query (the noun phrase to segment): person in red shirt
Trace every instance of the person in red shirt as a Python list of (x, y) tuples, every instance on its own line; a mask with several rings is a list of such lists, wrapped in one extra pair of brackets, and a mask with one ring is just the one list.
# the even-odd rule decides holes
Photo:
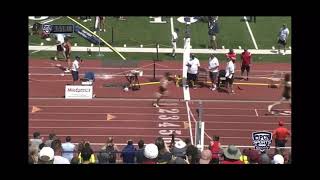
[(244, 51), (241, 55), (242, 64), (241, 67), (241, 76), (243, 77), (244, 71), (245, 69), (247, 73), (247, 77), (246, 79), (248, 82), (248, 78), (250, 70), (251, 60), (251, 53), (246, 49), (244, 49)]
[(276, 149), (278, 147), (282, 148), (280, 147), (285, 147), (286, 141), (287, 143), (288, 138), (290, 135), (291, 134), (287, 128), (283, 127), (284, 126), (284, 122), (283, 121), (279, 121), (279, 127), (274, 130), (273, 133), (273, 137), (275, 140), (275, 145)]
[(229, 59), (233, 60), (234, 64), (236, 60), (236, 53), (232, 50), (234, 49), (229, 49), (229, 51), (226, 55), (226, 58)]
[(219, 136), (213, 136), (213, 140), (210, 143), (209, 150), (211, 151), (212, 155), (212, 163), (215, 164), (219, 164), (221, 150), (222, 150), (220, 146), (221, 146), (221, 143), (219, 141)]

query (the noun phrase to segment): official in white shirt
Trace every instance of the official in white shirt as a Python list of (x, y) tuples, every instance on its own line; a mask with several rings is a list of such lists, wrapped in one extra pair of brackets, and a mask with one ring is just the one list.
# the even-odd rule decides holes
[(177, 34), (179, 31), (180, 30), (176, 28), (174, 32), (172, 34), (172, 49), (173, 47), (172, 52), (172, 56), (175, 57), (175, 51), (177, 47), (178, 35)]
[(232, 59), (228, 58), (228, 62), (226, 68), (226, 74), (225, 76), (227, 80), (229, 92), (230, 93), (234, 94), (235, 93), (233, 89), (233, 83), (234, 79), (235, 67), (234, 63), (235, 63)]
[(187, 78), (188, 84), (191, 84), (191, 87), (196, 88), (195, 85), (197, 81), (198, 69), (200, 67), (200, 63), (198, 59), (196, 58), (194, 54), (190, 54), (190, 58), (187, 64), (188, 68), (187, 73)]
[(74, 86), (75, 82), (79, 80), (79, 67), (80, 69), (79, 64), (80, 58), (81, 57), (77, 56), (76, 57), (72, 64), (71, 72), (73, 80), (73, 84)]
[(56, 36), (57, 40), (56, 44), (57, 48), (56, 57), (55, 55), (54, 60), (56, 60), (57, 62), (59, 55), (60, 52), (63, 56), (65, 60), (66, 58), (65, 51), (63, 45), (65, 41), (64, 42), (64, 38), (65, 38), (63, 34), (57, 34)]
[(219, 62), (217, 58), (216, 58), (214, 54), (211, 54), (209, 58), (208, 68), (209, 70), (209, 75), (212, 83), (212, 87), (210, 88), (212, 91), (216, 90), (217, 86), (216, 88), (216, 81), (218, 76), (219, 70)]
[(287, 43), (287, 39), (289, 35), (289, 30), (286, 25), (287, 24), (283, 24), (283, 27), (280, 29), (278, 37), (278, 52), (280, 55), (280, 49), (282, 45), (284, 49), (283, 55), (285, 55), (286, 49), (285, 47)]

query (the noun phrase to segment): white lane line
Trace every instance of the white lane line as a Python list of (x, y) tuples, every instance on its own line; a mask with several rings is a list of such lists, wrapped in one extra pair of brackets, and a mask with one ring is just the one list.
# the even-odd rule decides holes
[(258, 50), (258, 46), (257, 45), (254, 37), (249, 24), (245, 15), (244, 18), (246, 24), (251, 37), (254, 45), (256, 50), (257, 48)]
[(259, 117), (257, 110), (256, 108), (255, 110), (256, 116)]

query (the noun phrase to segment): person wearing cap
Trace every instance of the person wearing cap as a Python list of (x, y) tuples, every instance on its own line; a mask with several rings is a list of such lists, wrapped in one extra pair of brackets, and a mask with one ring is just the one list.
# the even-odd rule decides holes
[(272, 164), (284, 164), (284, 158), (281, 154), (277, 154), (273, 156)]
[(216, 90), (217, 86), (216, 87), (216, 83), (219, 71), (219, 62), (217, 58), (214, 54), (211, 54), (209, 58), (209, 61), (208, 66), (210, 79), (212, 83), (212, 87), (210, 88), (212, 91)]
[(235, 61), (231, 58), (228, 58), (228, 61), (225, 72), (226, 70), (225, 78), (226, 76), (227, 86), (228, 92), (233, 94), (235, 93), (233, 89), (233, 85), (235, 70), (235, 64), (234, 66)]
[(279, 121), (278, 126), (279, 124), (278, 128), (277, 128), (274, 130), (272, 135), (275, 140), (275, 147), (281, 147), (279, 148), (285, 147), (285, 145), (291, 133), (290, 132), (287, 128), (283, 127), (284, 126), (284, 122), (283, 121)]
[(283, 46), (284, 52), (281, 54), (285, 55), (286, 49), (287, 39), (289, 35), (289, 30), (286, 25), (287, 24), (283, 24), (283, 25), (280, 29), (278, 36), (278, 52), (280, 55), (280, 50), (281, 46)]
[(53, 163), (54, 161), (54, 150), (50, 147), (43, 147), (39, 153), (38, 165), (39, 164), (55, 164)]
[(73, 80), (73, 84), (74, 86), (75, 82), (79, 80), (79, 67), (80, 69), (79, 64), (80, 58), (81, 57), (77, 56), (76, 57), (72, 64), (71, 71), (72, 76)]
[(144, 155), (145, 159), (143, 160), (143, 164), (156, 164), (157, 162), (158, 152), (159, 154), (158, 150), (158, 147), (154, 144), (147, 144), (145, 147), (144, 151)]
[(228, 148), (224, 148), (223, 151), (224, 160), (222, 160), (221, 164), (245, 164), (241, 161), (240, 160), (240, 156), (242, 155), (240, 149), (237, 147), (233, 145), (229, 145)]
[(172, 154), (176, 157), (180, 157), (185, 159), (186, 157), (185, 158), (187, 148), (186, 143), (184, 141), (180, 140), (181, 141), (176, 142), (173, 148), (172, 149)]
[(196, 88), (195, 85), (197, 81), (198, 72), (199, 66), (200, 68), (200, 63), (198, 59), (196, 58), (194, 54), (190, 54), (190, 58), (187, 63), (186, 66), (188, 66), (187, 75), (187, 80), (189, 85), (191, 85), (191, 87)]
[(241, 76), (243, 77), (244, 72), (245, 70), (247, 75), (246, 78), (247, 76), (246, 80), (248, 81), (248, 78), (250, 70), (251, 62), (252, 58), (251, 58), (252, 56), (250, 52), (246, 49), (245, 48), (243, 53), (242, 51), (241, 58), (242, 62), (241, 67)]

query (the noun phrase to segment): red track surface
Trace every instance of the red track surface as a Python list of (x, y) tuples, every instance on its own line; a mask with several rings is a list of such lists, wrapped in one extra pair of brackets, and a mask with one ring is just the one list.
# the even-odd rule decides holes
[[(80, 73), (91, 70), (97, 74), (101, 73), (112, 74), (118, 73), (118, 77), (109, 80), (97, 79), (94, 86), (94, 92), (98, 98), (91, 100), (64, 100), (64, 86), (72, 81), (70, 75), (61, 76), (62, 71), (54, 65), (58, 62), (47, 60), (29, 60), (29, 137), (35, 131), (39, 131), (45, 138), (51, 132), (55, 132), (59, 137), (63, 138), (68, 135), (72, 136), (74, 143), (84, 138), (92, 143), (104, 143), (108, 136), (114, 136), (116, 143), (125, 143), (130, 138), (136, 142), (140, 139), (144, 139), (147, 144), (153, 142), (157, 136), (169, 137), (170, 130), (176, 130), (178, 138), (190, 137), (189, 129), (184, 127), (184, 122), (188, 122), (186, 104), (179, 99), (183, 99), (182, 89), (171, 85), (169, 89), (170, 93), (168, 97), (160, 102), (168, 104), (159, 109), (151, 106), (154, 93), (159, 85), (142, 86), (141, 90), (135, 91), (123, 92), (120, 87), (108, 88), (102, 86), (109, 82), (126, 82), (122, 72), (130, 69), (121, 68), (121, 69), (102, 67), (101, 61), (88, 61), (81, 65)], [(254, 86), (240, 85), (244, 90), (235, 89), (237, 94), (231, 95), (221, 92), (213, 92), (206, 88), (190, 89), (191, 99), (197, 99), (204, 100), (204, 111), (205, 131), (209, 136), (220, 135), (222, 144), (232, 144), (246, 146), (252, 145), (251, 134), (254, 131), (264, 130), (271, 131), (277, 127), (278, 120), (285, 120), (287, 128), (291, 129), (291, 116), (282, 116), (266, 115), (269, 102), (280, 99), (281, 89), (272, 89), (265, 86)], [(291, 71), (291, 64), (254, 64), (251, 75), (256, 76), (270, 76), (275, 70), (282, 71)], [(162, 75), (166, 70), (176, 74), (181, 74), (181, 63), (177, 62), (164, 61), (157, 63), (157, 75)], [(138, 65), (144, 70), (144, 75), (152, 76), (152, 67), (149, 60)], [(189, 102), (193, 115), (196, 115), (197, 102)], [(264, 78), (252, 78), (248, 82), (267, 83)], [(31, 114), (32, 106), (40, 107), (40, 111)], [(290, 109), (287, 103), (278, 107), (278, 109)], [(149, 78), (140, 78), (140, 82), (149, 82)], [(107, 122), (107, 114), (115, 117)], [(208, 144), (210, 138), (206, 137), (204, 141)], [(192, 126), (194, 129), (194, 122), (191, 117)], [(65, 65), (64, 61), (58, 63)], [(287, 145), (292, 145), (290, 140)], [(227, 100), (225, 101), (214, 101), (216, 100)], [(168, 125), (163, 122), (172, 123)]]

